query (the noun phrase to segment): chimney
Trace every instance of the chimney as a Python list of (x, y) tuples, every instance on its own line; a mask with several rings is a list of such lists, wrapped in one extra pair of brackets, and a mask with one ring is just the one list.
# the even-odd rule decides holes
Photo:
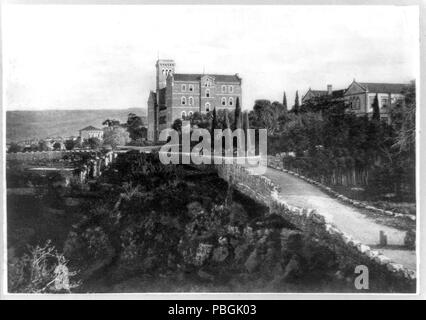
[(327, 86), (327, 93), (328, 95), (332, 95), (332, 86), (333, 85), (329, 84)]

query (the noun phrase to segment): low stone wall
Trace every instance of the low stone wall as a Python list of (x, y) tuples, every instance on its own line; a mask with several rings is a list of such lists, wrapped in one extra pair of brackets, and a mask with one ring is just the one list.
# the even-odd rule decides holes
[(269, 206), (271, 201), (271, 193), (279, 193), (279, 188), (273, 184), (271, 180), (263, 176), (259, 175), (253, 175), (248, 168), (235, 164), (221, 164), (216, 166), (217, 171), (219, 177), (232, 184), (237, 189), (243, 193), (263, 204)]
[(335, 252), (339, 262), (343, 268), (349, 266), (354, 269), (356, 265), (364, 265), (368, 267), (370, 274), (375, 280), (379, 280), (387, 284), (396, 290), (401, 290), (405, 292), (411, 292), (415, 291), (416, 285), (416, 273), (399, 264), (394, 263), (378, 251), (374, 250), (358, 241), (354, 240), (351, 236), (342, 232), (322, 215), (311, 209), (300, 208), (288, 205), (285, 201), (278, 199), (279, 189), (273, 184), (271, 180), (263, 176), (255, 175), (250, 174), (250, 170), (238, 165), (223, 165), (216, 166), (218, 174), (221, 178), (233, 184), (235, 188), (252, 198), (268, 206), (270, 210), (270, 214), (276, 214), (281, 216), (286, 220), (291, 223), (304, 232), (307, 236), (312, 235), (328, 246)]
[(46, 151), (26, 152), (6, 153), (6, 161), (21, 161), (25, 162), (25, 161), (48, 160), (55, 160), (63, 158), (65, 155), (75, 153), (86, 153), (95, 152), (92, 150), (64, 150), (60, 151)]
[[(115, 159), (116, 153), (112, 151), (102, 154), (93, 155), (85, 164), (80, 167), (75, 169), (73, 174), (78, 177), (78, 180), (82, 183), (84, 183), (91, 179), (95, 178), (101, 175), (103, 170), (108, 167), (111, 162)], [(29, 152), (7, 153), (7, 161), (17, 161), (28, 162), (42, 160), (58, 160), (63, 158), (68, 155), (77, 154), (91, 154), (96, 152), (92, 150), (68, 150), (64, 151), (57, 151), (35, 152)], [(59, 168), (58, 172), (62, 172)], [(44, 170), (40, 169), (41, 173)]]
[(94, 158), (89, 160), (88, 163), (77, 169), (77, 175), (79, 175), (79, 179), (81, 183), (84, 183), (91, 179), (99, 177), (102, 173), (114, 160), (117, 154), (111, 151), (103, 155), (94, 157)]
[(416, 216), (411, 214), (405, 214), (388, 210), (386, 210), (372, 206), (361, 201), (354, 200), (347, 197), (337, 192), (331, 188), (319, 182), (302, 175), (298, 174), (298, 173), (284, 168), (283, 163), (283, 158), (280, 156), (268, 156), (268, 166), (275, 169), (291, 174), (309, 183), (317, 186), (327, 193), (337, 198), (342, 201), (352, 205), (356, 207), (372, 211), (376, 213), (394, 217), (408, 219), (416, 222)]

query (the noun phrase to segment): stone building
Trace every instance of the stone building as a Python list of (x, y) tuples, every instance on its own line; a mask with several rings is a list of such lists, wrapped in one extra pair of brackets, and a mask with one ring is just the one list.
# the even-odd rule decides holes
[(79, 130), (79, 135), (82, 141), (92, 138), (97, 138), (101, 140), (103, 139), (103, 133), (104, 133), (102, 129), (99, 129), (92, 126), (89, 126)]
[(371, 116), (373, 112), (372, 106), (377, 93), (378, 98), (380, 114), (381, 119), (389, 122), (391, 119), (390, 115), (392, 108), (398, 105), (403, 105), (404, 101), (404, 90), (407, 88), (408, 84), (395, 83), (373, 83), (357, 82), (354, 80), (347, 89), (333, 91), (331, 85), (327, 85), (327, 90), (315, 90), (309, 89), (302, 99), (302, 104), (307, 102), (312, 99), (323, 96), (331, 96), (332, 98), (344, 100), (347, 106), (346, 110), (360, 116), (367, 115)]
[(404, 90), (407, 88), (408, 84), (394, 83), (371, 83), (357, 82), (354, 80), (347, 89), (344, 95), (345, 100), (348, 106), (348, 111), (356, 114), (357, 115), (367, 115), (371, 116), (373, 112), (373, 105), (376, 95), (378, 96), (378, 100), (381, 120), (390, 121), (390, 114), (393, 107), (404, 104)]
[(328, 84), (330, 85), (327, 85), (327, 90), (313, 90), (310, 88), (302, 98), (302, 104), (307, 103), (309, 100), (323, 96), (329, 96), (333, 98), (343, 98), (344, 92), (345, 94), (345, 89), (338, 90), (334, 90), (332, 89), (332, 85)]
[(191, 115), (196, 112), (205, 113), (211, 112), (215, 108), (218, 110), (223, 109), (234, 110), (237, 98), (238, 98), (241, 105), (241, 85), (242, 79), (236, 74), (232, 75), (214, 74), (193, 74), (175, 73), (175, 62), (172, 60), (157, 60), (156, 67), (156, 90), (150, 92), (148, 100), (148, 140), (153, 141), (157, 141), (160, 131), (170, 127), (176, 119), (183, 119)]

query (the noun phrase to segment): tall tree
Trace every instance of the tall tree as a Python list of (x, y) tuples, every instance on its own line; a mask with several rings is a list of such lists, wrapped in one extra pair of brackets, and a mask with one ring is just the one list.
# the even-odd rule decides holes
[(287, 113), (287, 100), (285, 91), (284, 90), (283, 99), (283, 114)]
[(297, 89), (295, 97), (295, 102), (294, 107), (293, 109), (296, 114), (299, 112), (300, 105), (299, 100), (298, 90)]
[(142, 118), (133, 113), (129, 113), (128, 115), (127, 124), (127, 129), (132, 140), (136, 140), (139, 139), (144, 138), (144, 129), (143, 131), (144, 126)]
[(225, 120), (224, 118), (225, 122), (224, 120), (225, 124), (224, 122), (225, 126), (225, 129), (229, 129), (227, 128), (231, 129), (230, 123), (229, 119), (228, 112), (229, 111), (225, 110), (224, 116)]
[(239, 100), (239, 99), (237, 96), (235, 111), (234, 124), (234, 128), (236, 129), (241, 128), (241, 108)]
[(213, 110), (212, 124), (211, 128), (211, 132), (212, 134), (214, 133), (214, 129), (218, 129), (217, 112), (215, 107)]
[(372, 107), (373, 111), (372, 120), (379, 121), (380, 119), (380, 114), (378, 98), (378, 94), (377, 93), (374, 99)]

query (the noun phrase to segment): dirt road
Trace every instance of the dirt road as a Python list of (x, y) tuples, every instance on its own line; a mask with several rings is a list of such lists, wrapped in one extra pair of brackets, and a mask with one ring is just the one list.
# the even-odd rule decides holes
[(268, 167), (265, 176), (273, 181), (275, 185), (279, 186), (281, 189), (279, 197), (291, 205), (296, 206), (315, 209), (318, 212), (327, 217), (342, 231), (350, 235), (355, 239), (367, 245), (374, 247), (380, 244), (379, 235), (382, 230), (388, 238), (388, 246), (383, 248), (375, 248), (379, 251), (395, 262), (404, 265), (407, 269), (416, 270), (416, 256), (415, 251), (403, 249), (404, 239), (406, 232), (404, 231), (377, 223), (374, 219), (362, 213), (356, 208), (341, 202), (322, 191), (317, 187), (306, 182), (299, 178), (287, 173)]

